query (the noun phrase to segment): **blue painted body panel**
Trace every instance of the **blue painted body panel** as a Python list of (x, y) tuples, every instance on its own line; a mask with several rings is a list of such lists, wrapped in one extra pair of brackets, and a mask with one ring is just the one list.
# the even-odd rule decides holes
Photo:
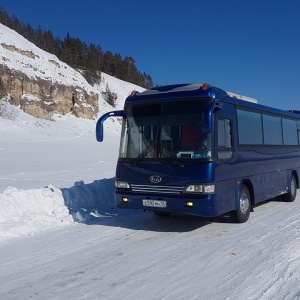
[[(180, 186), (184, 186), (190, 182), (194, 182), (209, 183), (214, 181), (214, 162), (196, 163), (186, 163), (182, 168), (176, 164), (172, 164), (156, 162), (152, 162), (148, 163), (144, 162), (140, 162), (136, 167), (132, 164), (119, 161), (117, 165), (117, 178), (122, 179), (122, 178), (129, 182), (129, 184), (153, 184), (153, 186), (161, 185), (164, 186), (169, 185)], [(157, 175), (163, 178), (161, 182), (157, 184), (151, 183), (148, 178), (153, 175)]]
[[(285, 154), (277, 153), (273, 149), (263, 153), (250, 151), (240, 151), (231, 162), (219, 164), (213, 163), (201, 165), (197, 164), (186, 164), (183, 168), (173, 165), (166, 165), (151, 163), (145, 163), (137, 167), (128, 166), (131, 164), (119, 162), (117, 168), (117, 179), (126, 179), (130, 184), (151, 185), (155, 187), (162, 185), (183, 187), (189, 183), (196, 182), (215, 182), (216, 186), (216, 194), (210, 195), (192, 195), (186, 194), (172, 195), (168, 195), (156, 193), (148, 193), (120, 191), (116, 191), (116, 206), (124, 208), (134, 208), (192, 214), (210, 217), (217, 216), (235, 209), (237, 205), (237, 193), (243, 180), (250, 180), (253, 186), (254, 198), (254, 204), (258, 203), (280, 195), (287, 189), (290, 175), (292, 170), (296, 171), (298, 175), (300, 171), (299, 164), (295, 167), (295, 160), (299, 162), (299, 149), (291, 149)], [(142, 199), (165, 200), (168, 204), (166, 209), (145, 208), (142, 203)], [(149, 180), (151, 175), (157, 175), (162, 177), (163, 181), (158, 184), (151, 184)], [(186, 207), (186, 201), (192, 201), (195, 207)], [(122, 203), (122, 197), (127, 197), (130, 203)], [(249, 161), (249, 156), (253, 157)]]
[[(155, 163), (141, 163), (136, 166), (130, 163), (124, 163), (119, 161), (117, 167), (117, 178), (121, 180), (124, 179), (130, 184), (139, 185), (147, 185), (152, 186), (154, 191), (157, 187), (164, 186), (183, 187), (190, 183), (197, 182), (202, 183), (206, 183), (214, 182), (214, 162), (200, 163), (188, 163), (181, 167), (175, 164), (169, 164), (157, 162)], [(167, 201), (167, 207), (165, 211), (200, 215), (213, 216), (217, 216), (217, 210), (215, 206), (214, 195), (203, 195), (197, 196), (193, 195), (181, 194), (176, 195), (170, 194), (148, 192), (134, 192), (116, 191), (116, 203), (118, 207), (127, 208), (136, 208), (145, 209), (142, 202), (143, 199), (162, 200)], [(159, 176), (163, 179), (158, 183), (150, 183), (149, 178), (154, 175)], [(192, 200), (195, 204), (193, 208), (187, 207), (185, 203)], [(127, 197), (130, 203), (122, 203), (122, 197)], [(164, 211), (161, 209), (151, 209), (152, 210)]]
[[(214, 217), (219, 215), (218, 209), (216, 206), (215, 195), (198, 196), (198, 197), (193, 196), (189, 195), (181, 196), (159, 195), (154, 195), (140, 194), (127, 192), (122, 193), (117, 191), (115, 195), (115, 202), (118, 207), (122, 208), (139, 209), (155, 211), (163, 212), (180, 213), (194, 215), (210, 217)], [(147, 208), (143, 206), (142, 199), (163, 200), (167, 202), (167, 209), (157, 208)], [(195, 205), (192, 207), (187, 207), (186, 202), (191, 200)], [(128, 197), (130, 202), (126, 203), (122, 202), (122, 197)]]

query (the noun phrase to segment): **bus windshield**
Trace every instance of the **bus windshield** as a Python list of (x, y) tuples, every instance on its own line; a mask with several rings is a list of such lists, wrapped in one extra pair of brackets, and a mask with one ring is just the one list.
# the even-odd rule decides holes
[(201, 101), (190, 100), (170, 101), (163, 103), (159, 103), (127, 106), (123, 123), (121, 138), (120, 151), (119, 155), (120, 159), (131, 159), (136, 161), (145, 160), (189, 160), (202, 159), (206, 160), (212, 158), (211, 133), (204, 132), (204, 111), (207, 111), (208, 101), (203, 102), (203, 98)]

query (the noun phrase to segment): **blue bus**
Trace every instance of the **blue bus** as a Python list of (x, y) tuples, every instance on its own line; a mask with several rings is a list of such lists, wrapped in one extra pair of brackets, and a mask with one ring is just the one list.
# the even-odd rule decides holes
[(211, 217), (229, 214), (234, 222), (242, 223), (247, 221), (254, 206), (266, 200), (280, 196), (284, 200), (290, 202), (294, 201), (299, 187), (300, 157), (300, 113), (296, 111), (284, 111), (244, 100), (242, 96), (236, 95), (206, 84), (183, 84), (157, 87), (140, 93), (135, 91), (126, 99), (123, 110), (112, 111), (103, 115), (97, 122), (96, 131), (97, 141), (103, 141), (103, 123), (109, 117), (123, 117), (119, 154), (116, 170), (116, 185), (115, 200), (117, 207), (150, 211), (159, 216), (164, 216), (174, 213), (179, 213)]

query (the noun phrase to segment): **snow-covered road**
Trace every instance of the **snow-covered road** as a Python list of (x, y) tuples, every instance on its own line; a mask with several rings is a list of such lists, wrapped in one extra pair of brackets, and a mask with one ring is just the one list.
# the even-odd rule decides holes
[(273, 201), (257, 207), (246, 224), (233, 224), (225, 217), (211, 220), (195, 217), (175, 215), (169, 218), (157, 218), (150, 214), (141, 212), (117, 210), (115, 216), (98, 218), (88, 224), (77, 224), (43, 234), (38, 234), (28, 238), (16, 239), (8, 244), (0, 245), (0, 299), (261, 299), (300, 299), (300, 206), (298, 197), (294, 203), (288, 203)]

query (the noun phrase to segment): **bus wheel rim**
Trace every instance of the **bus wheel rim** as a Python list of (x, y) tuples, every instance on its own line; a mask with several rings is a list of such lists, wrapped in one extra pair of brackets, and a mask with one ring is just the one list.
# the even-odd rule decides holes
[(249, 208), (250, 202), (248, 197), (247, 194), (243, 193), (242, 192), (240, 199), (240, 210), (242, 214), (246, 214)]

